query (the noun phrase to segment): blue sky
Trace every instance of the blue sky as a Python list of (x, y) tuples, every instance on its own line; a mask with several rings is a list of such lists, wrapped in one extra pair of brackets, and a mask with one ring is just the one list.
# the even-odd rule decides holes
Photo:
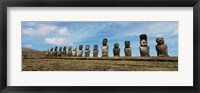
[(27, 21), (23, 21), (22, 24), (22, 47), (25, 47), (43, 51), (51, 48), (57, 46), (76, 46), (78, 47), (81, 43), (84, 47), (82, 48), (85, 49), (85, 45), (90, 45), (91, 55), (93, 54), (92, 51), (95, 44), (97, 44), (99, 48), (99, 56), (101, 56), (101, 50), (103, 37), (108, 39), (109, 51), (109, 56), (113, 56), (113, 51), (114, 43), (119, 43), (120, 45), (121, 52), (121, 56), (124, 56), (124, 41), (129, 40), (131, 43), (132, 51), (132, 55), (135, 56), (140, 56), (139, 49), (140, 44), (139, 41), (139, 35), (142, 34), (147, 34), (148, 36), (148, 44), (150, 47), (150, 55), (152, 56), (156, 56), (156, 52), (155, 48), (156, 42), (156, 38), (161, 37), (165, 38), (165, 42), (168, 46), (168, 52), (170, 56), (178, 56), (178, 21), (160, 21), (150, 22), (140, 21), (134, 22), (136, 21), (126, 22), (121, 21), (105, 22), (51, 22), (47, 21), (39, 22), (36, 21), (32, 22)]

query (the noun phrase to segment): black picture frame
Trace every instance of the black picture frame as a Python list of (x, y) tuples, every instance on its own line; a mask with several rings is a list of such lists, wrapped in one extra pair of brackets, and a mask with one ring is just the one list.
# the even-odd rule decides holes
[[(167, 92), (174, 93), (199, 93), (200, 77), (199, 69), (200, 65), (199, 60), (199, 50), (200, 32), (199, 34), (200, 28), (200, 0), (4, 0), (0, 1), (0, 36), (0, 70), (0, 91), (3, 93), (53, 93), (51, 92), (60, 93), (64, 92), (73, 93), (86, 93), (101, 92), (106, 93), (110, 92), (125, 93), (150, 93), (148, 92), (157, 93), (169, 93)], [(132, 86), (134, 87), (128, 86), (89, 86), (85, 87), (83, 86), (71, 87), (73, 86), (63, 87), (54, 86), (50, 87), (46, 86), (39, 87), (39, 86), (35, 87), (27, 86), (7, 86), (7, 7), (69, 7), (67, 6), (74, 7), (89, 7), (87, 6), (96, 7), (150, 7), (193, 7), (193, 37), (193, 45), (194, 43), (193, 52), (194, 53), (193, 60), (193, 82), (194, 86), (160, 86)]]

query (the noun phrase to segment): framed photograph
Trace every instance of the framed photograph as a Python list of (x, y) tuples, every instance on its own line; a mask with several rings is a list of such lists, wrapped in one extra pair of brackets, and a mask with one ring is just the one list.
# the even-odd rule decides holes
[(115, 92), (139, 92), (146, 93), (150, 91), (162, 93), (168, 92), (177, 93), (185, 92), (190, 93), (199, 93), (199, 53), (198, 49), (199, 41), (199, 16), (200, 4), (199, 0), (172, 0), (168, 1), (160, 0), (114, 0), (105, 0), (101, 1), (93, 0), (48, 0), (44, 1), (38, 0), (30, 1), (20, 0), (1, 1), (1, 18), (1, 33), (1, 46), (0, 67), (1, 65), (0, 76), (1, 92), (11, 93), (16, 92), (24, 93), (35, 92), (53, 92), (57, 93), (62, 92)]

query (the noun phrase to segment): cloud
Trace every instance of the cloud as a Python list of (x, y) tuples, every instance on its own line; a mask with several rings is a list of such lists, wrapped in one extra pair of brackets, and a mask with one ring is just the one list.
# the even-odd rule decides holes
[[(67, 29), (62, 29), (64, 30), (70, 30), (67, 32), (66, 33), (67, 34), (69, 35), (65, 38), (69, 39), (67, 40), (74, 43), (75, 42), (81, 42), (86, 40), (88, 41), (93, 39), (90, 38), (94, 37), (95, 39), (95, 36), (100, 35), (98, 34), (102, 33), (102, 30), (103, 32), (105, 28), (106, 30), (106, 26), (107, 27), (111, 24), (106, 23), (101, 25), (97, 24), (91, 24), (83, 25), (85, 24), (80, 24), (70, 29), (71, 30)], [(60, 31), (60, 35), (61, 33), (65, 33), (65, 32), (66, 31)]]
[(22, 29), (22, 34), (31, 36), (34, 35), (34, 29), (32, 28), (24, 28), (26, 29)]
[(149, 22), (149, 23), (147, 22), (146, 24), (140, 25), (140, 27), (135, 28), (127, 29), (127, 33), (125, 33), (121, 36), (139, 36), (141, 34), (147, 34), (149, 36), (159, 37), (164, 36), (177, 35), (178, 33), (178, 24), (175, 22), (154, 22), (156, 23)]
[(54, 25), (44, 24), (36, 24), (38, 25), (33, 27), (31, 26), (22, 28), (22, 33), (23, 35), (32, 36), (47, 36), (53, 33), (53, 34), (64, 35), (68, 35), (70, 32), (67, 27), (62, 27)]
[(173, 35), (177, 35), (178, 33), (178, 25), (170, 23), (161, 23), (163, 24), (156, 23), (158, 24), (153, 24), (148, 26), (146, 30), (151, 31), (149, 34), (152, 36), (162, 36)]
[(67, 43), (67, 39), (64, 37), (56, 37), (52, 38), (45, 38), (44, 41), (46, 44), (55, 45), (65, 45), (63, 44)]
[(69, 35), (70, 31), (69, 32), (68, 28), (64, 27), (59, 29), (58, 30), (58, 34), (61, 35)]
[(25, 44), (27, 45), (23, 45), (23, 47), (28, 48), (32, 48), (32, 44)]

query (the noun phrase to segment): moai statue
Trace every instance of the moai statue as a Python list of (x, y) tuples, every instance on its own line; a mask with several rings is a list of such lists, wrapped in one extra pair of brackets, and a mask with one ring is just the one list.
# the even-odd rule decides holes
[(102, 44), (103, 44), (102, 49), (102, 57), (108, 57), (109, 46), (107, 44), (108, 41), (107, 38), (104, 38)]
[(57, 45), (54, 49), (54, 56), (56, 56), (57, 58), (58, 54), (57, 47), (58, 49)]
[(77, 56), (77, 47), (75, 46), (73, 47), (72, 56), (75, 57)]
[(119, 43), (115, 43), (114, 46), (113, 51), (114, 57), (120, 57), (120, 52)]
[(67, 56), (70, 57), (72, 56), (72, 47), (70, 46), (68, 46), (68, 51)]
[(94, 57), (98, 57), (98, 51), (99, 53), (98, 46), (99, 45), (94, 45), (93, 56)]
[(61, 48), (60, 46), (59, 51), (62, 51), (62, 47)]
[(147, 35), (145, 34), (141, 34), (140, 37), (140, 48), (139, 46), (140, 52), (140, 56), (143, 57), (149, 57), (150, 56), (149, 53), (150, 49), (148, 45), (147, 39)]
[(131, 57), (132, 55), (132, 48), (130, 46), (130, 41), (125, 41), (125, 46), (124, 50), (126, 58), (127, 57)]
[(62, 47), (59, 48), (58, 56), (60, 56), (61, 58), (62, 54)]
[(53, 48), (52, 47), (50, 51), (53, 52)]
[(53, 47), (52, 49), (51, 47), (49, 56), (52, 57), (53, 55)]
[(90, 46), (88, 45), (86, 45), (85, 52), (85, 57), (89, 57), (90, 55), (90, 49), (89, 51)]
[(82, 57), (83, 55), (83, 45), (79, 45), (78, 57)]
[(57, 51), (57, 48), (59, 47), (55, 46), (54, 51)]
[(157, 45), (155, 47), (157, 52), (157, 56), (162, 57), (168, 57), (169, 56), (168, 53), (168, 48), (166, 44), (164, 44), (164, 38), (160, 37), (156, 39)]
[(62, 54), (64, 56), (66, 56), (66, 46), (64, 46)]

